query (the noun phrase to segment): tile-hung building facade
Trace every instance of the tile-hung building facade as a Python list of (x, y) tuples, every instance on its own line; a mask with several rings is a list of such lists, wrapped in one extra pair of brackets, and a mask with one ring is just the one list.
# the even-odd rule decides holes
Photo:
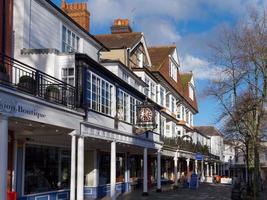
[[(204, 181), (204, 160), (208, 160), (210, 141), (210, 137), (194, 130), (193, 125), (193, 116), (198, 112), (194, 81), (192, 73), (180, 74), (179, 70), (180, 66), (175, 46), (147, 47), (143, 33), (133, 32), (127, 19), (116, 19), (111, 29), (111, 34), (96, 35), (97, 39), (111, 50), (107, 52), (101, 52), (101, 62), (112, 71), (114, 71), (106, 62), (118, 61), (124, 64), (125, 68), (133, 72), (144, 81), (148, 85), (144, 89), (144, 94), (153, 101), (162, 107), (160, 114), (160, 131), (161, 139), (164, 143), (158, 155), (160, 161), (161, 159), (161, 166), (160, 179), (158, 177), (157, 188), (160, 192), (162, 181), (173, 181), (176, 185), (178, 180), (194, 172), (201, 174)], [(199, 161), (196, 158), (196, 151), (201, 154)], [(151, 176), (148, 182), (153, 182), (153, 176)], [(122, 73), (120, 74), (127, 79), (127, 76)], [(151, 167), (154, 162), (152, 157), (151, 162)]]

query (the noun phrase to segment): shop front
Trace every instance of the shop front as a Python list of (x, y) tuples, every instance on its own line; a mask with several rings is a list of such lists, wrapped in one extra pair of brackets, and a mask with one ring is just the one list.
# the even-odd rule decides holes
[(71, 146), (72, 134), (79, 134), (79, 125), (83, 118), (83, 114), (74, 110), (42, 100), (32, 96), (4, 87), (0, 87), (0, 133), (1, 137), (0, 154), (1, 155), (0, 170), (2, 175), (0, 179), (0, 189), (1, 199), (6, 199), (7, 192), (5, 191), (16, 193), (17, 199), (50, 199), (69, 199), (70, 187), (71, 163)]

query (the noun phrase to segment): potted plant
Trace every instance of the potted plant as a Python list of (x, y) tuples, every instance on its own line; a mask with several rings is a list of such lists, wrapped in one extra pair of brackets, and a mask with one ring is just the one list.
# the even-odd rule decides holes
[(58, 87), (54, 85), (50, 85), (48, 86), (47, 87), (45, 93), (45, 99), (49, 100), (50, 101), (59, 101), (60, 97), (60, 92)]
[(7, 73), (5, 65), (2, 63), (0, 63), (0, 82), (8, 82), (9, 80), (9, 75)]
[(37, 87), (36, 81), (33, 77), (26, 75), (19, 77), (19, 82), (18, 87), (19, 89), (32, 94), (36, 95)]

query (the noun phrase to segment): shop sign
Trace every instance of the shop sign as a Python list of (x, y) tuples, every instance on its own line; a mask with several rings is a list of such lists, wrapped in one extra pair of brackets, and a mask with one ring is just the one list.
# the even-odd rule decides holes
[(201, 160), (199, 161), (203, 160), (203, 155), (200, 153), (196, 153), (195, 158), (197, 160)]
[(38, 111), (39, 109), (37, 106), (33, 106), (22, 104), (18, 102), (15, 100), (9, 98), (5, 98), (1, 97), (0, 100), (0, 112), (6, 114), (12, 115), (21, 114), (28, 115), (32, 117), (36, 117), (37, 119), (41, 118), (45, 118), (46, 116), (45, 114)]

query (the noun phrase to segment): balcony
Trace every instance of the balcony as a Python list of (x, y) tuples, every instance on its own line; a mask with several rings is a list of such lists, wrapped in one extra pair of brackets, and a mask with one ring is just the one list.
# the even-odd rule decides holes
[(0, 85), (31, 95), (49, 102), (67, 107), (71, 109), (76, 109), (76, 88), (47, 74), (44, 73), (19, 61), (4, 55), (0, 54)]
[(169, 147), (177, 149), (194, 153), (196, 153), (198, 152), (208, 156), (209, 154), (209, 150), (208, 146), (204, 145), (204, 146), (199, 143), (197, 144), (192, 143), (194, 142), (184, 140), (180, 137), (170, 138), (166, 137), (162, 137), (162, 141), (164, 142), (164, 146), (167, 147)]

